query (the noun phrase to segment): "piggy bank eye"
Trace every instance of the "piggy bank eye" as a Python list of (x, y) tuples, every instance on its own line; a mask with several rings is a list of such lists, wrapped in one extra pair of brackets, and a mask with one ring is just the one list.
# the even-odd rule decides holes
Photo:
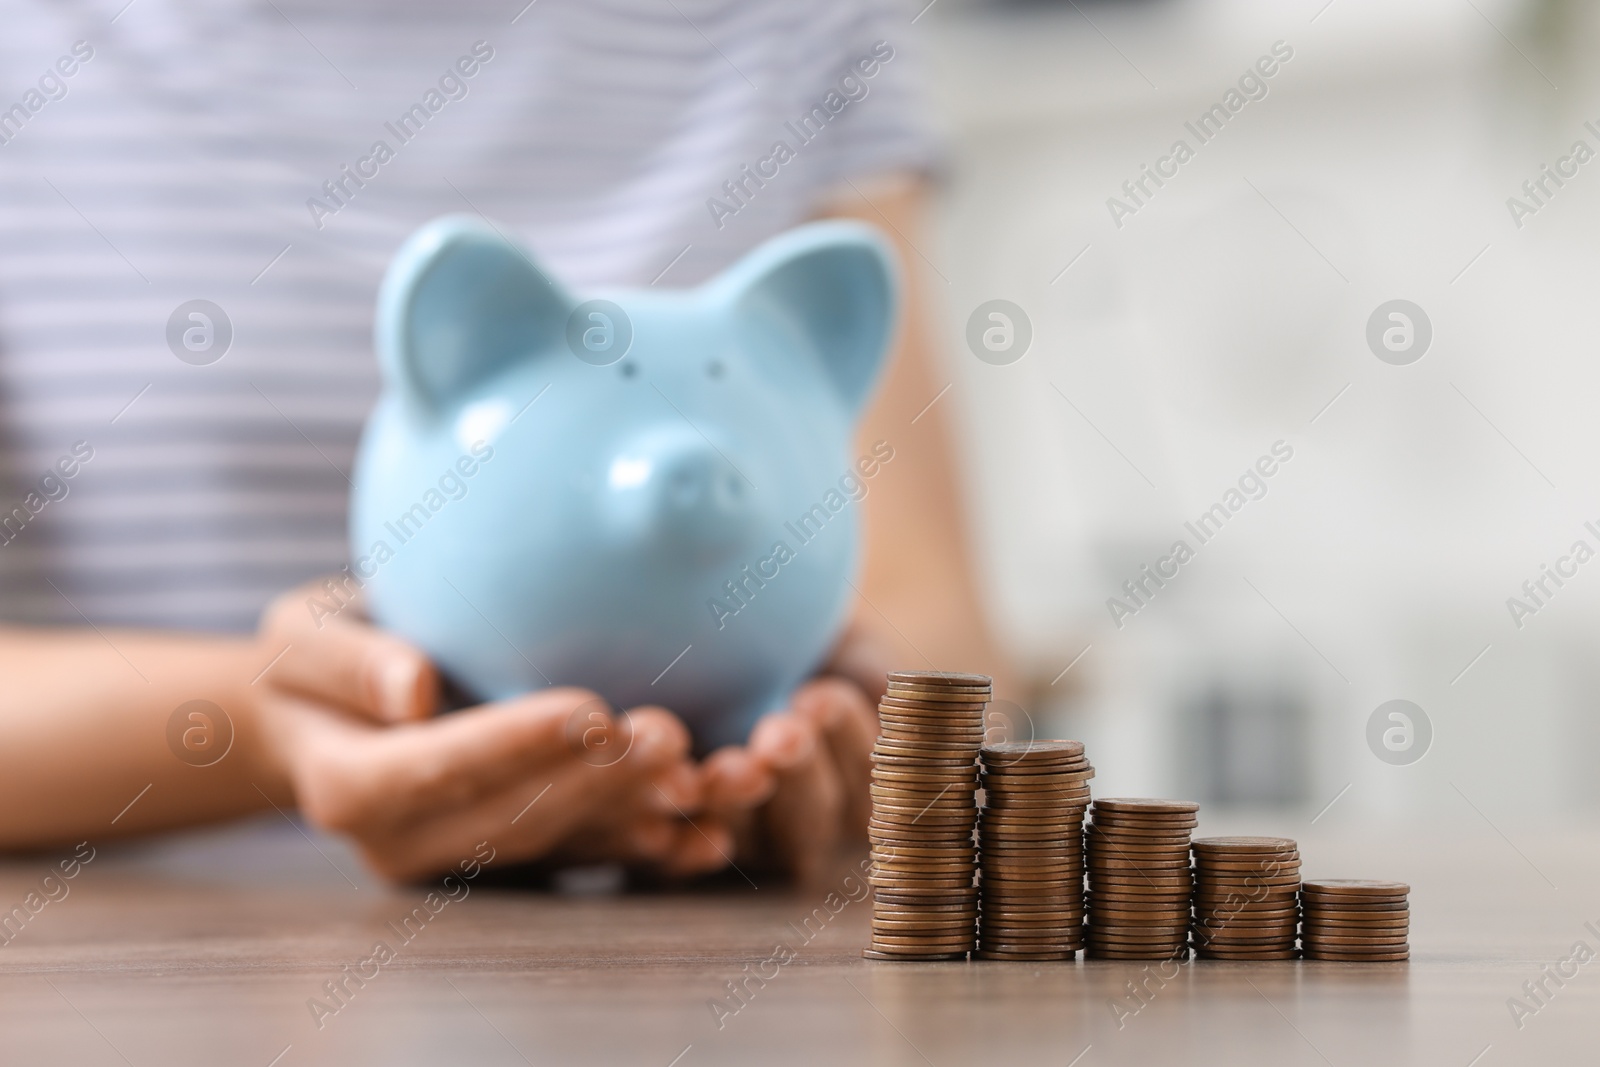
[(716, 379), (720, 379), (724, 374), (724, 366), (719, 360), (711, 360), (706, 367), (706, 373), (709, 378)]
[(631, 361), (626, 361), (621, 364), (620, 371), (621, 375), (625, 378), (632, 378), (636, 376), (637, 372), (637, 366)]

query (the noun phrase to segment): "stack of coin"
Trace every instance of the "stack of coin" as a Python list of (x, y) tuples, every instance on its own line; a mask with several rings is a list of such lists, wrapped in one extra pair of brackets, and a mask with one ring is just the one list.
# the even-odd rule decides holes
[(1400, 882), (1333, 879), (1305, 882), (1301, 887), (1301, 946), (1307, 959), (1338, 961), (1396, 961), (1408, 959), (1409, 886)]
[(1300, 859), (1295, 840), (1275, 837), (1216, 837), (1196, 839), (1193, 843), (1195, 862), (1195, 888), (1192, 944), (1201, 958), (1245, 960), (1274, 960), (1295, 958), (1296, 898), (1300, 882)]
[(1087, 955), (1107, 959), (1167, 959), (1186, 955), (1191, 889), (1189, 858), (1190, 835), (1197, 822), (1198, 803), (1152, 799), (1106, 798), (1093, 802), (1092, 821), (1085, 833), (1088, 880), (1087, 909)]
[(1083, 905), (1082, 829), (1093, 771), (1081, 742), (1039, 740), (984, 745), (981, 752), (984, 804), (979, 822), (981, 886), (978, 957), (985, 960), (1070, 960), (1082, 945)]
[(977, 770), (976, 760), (983, 736), (983, 712), (990, 695), (991, 679), (981, 675), (905, 671), (888, 674), (887, 693), (879, 706), (881, 733), (872, 754), (872, 814), (869, 826), (874, 894), (871, 942), (866, 958), (904, 960), (961, 959), (975, 947), (978, 888), (974, 885)]

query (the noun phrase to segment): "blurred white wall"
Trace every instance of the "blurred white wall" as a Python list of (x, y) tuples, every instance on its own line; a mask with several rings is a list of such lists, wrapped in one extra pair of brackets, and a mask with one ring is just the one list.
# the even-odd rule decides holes
[[(927, 256), (944, 320), (951, 392), (995, 618), (1039, 690), (1017, 698), (1093, 744), (1103, 791), (1277, 796), (1314, 812), (1350, 784), (1329, 817), (1463, 818), (1591, 805), (1596, 799), (1593, 663), (1600, 633), (1600, 558), (1583, 567), (1519, 631), (1505, 602), (1580, 537), (1600, 551), (1600, 457), (1599, 382), (1590, 294), (1599, 278), (1600, 158), (1587, 165), (1518, 230), (1505, 200), (1580, 137), (1600, 151), (1599, 71), (1583, 58), (1600, 40), (1591, 5), (1452, 0), (1208, 0), (1010, 5), (942, 0), (923, 17), (938, 107), (955, 153)], [(1035, 330), (1029, 354), (1009, 367), (980, 363), (963, 341), (968, 314), (992, 297), (1020, 304)], [(1416, 701), (1434, 724), (1432, 749), (1412, 766), (1388, 766), (1368, 750), (1367, 716), (1392, 697)], [(1382, 363), (1366, 345), (1367, 317), (1395, 297), (1420, 304), (1433, 324), (1431, 349), (1409, 367)], [(1295, 456), (1203, 547), (1183, 528), (1280, 439)], [(1295, 53), (1218, 135), (1203, 146), (1185, 128), (1280, 39)], [(1119, 630), (1105, 600), (1183, 536), (1197, 557)], [(1105, 202), (1183, 136), (1196, 156), (1118, 229)], [(1225, 776), (1262, 779), (1218, 794), (1217, 715), (1232, 716), (1234, 746), (1258, 742)], [(1087, 645), (1092, 646), (1064, 680), (1049, 684)]]

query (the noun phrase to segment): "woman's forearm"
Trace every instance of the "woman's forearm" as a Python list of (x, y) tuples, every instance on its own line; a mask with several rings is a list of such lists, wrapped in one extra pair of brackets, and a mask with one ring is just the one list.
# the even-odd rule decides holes
[[(138, 631), (0, 628), (0, 831), (0, 849), (45, 847), (220, 820), (291, 801), (285, 778), (268, 757), (257, 726), (251, 682), (271, 660), (251, 639)], [(170, 730), (177, 709), (191, 701), (206, 701), (220, 709), (225, 720), (203, 704), (178, 714), (178, 727)], [(220, 742), (231, 728), (232, 738), (225, 750)]]
[(875, 403), (865, 412), (858, 445), (865, 452), (877, 441), (887, 441), (895, 454), (867, 497), (863, 619), (880, 616), (878, 630), (888, 626), (904, 663), (992, 673), (1000, 690), (1014, 686), (1013, 669), (991, 635), (979, 589), (948, 420), (952, 407), (948, 397), (935, 404), (950, 380), (939, 370), (933, 330), (936, 319), (921, 290), (922, 217), (927, 197), (926, 181), (910, 177), (851, 194), (830, 207), (829, 216), (858, 218), (883, 230), (900, 255), (905, 292), (900, 337)]

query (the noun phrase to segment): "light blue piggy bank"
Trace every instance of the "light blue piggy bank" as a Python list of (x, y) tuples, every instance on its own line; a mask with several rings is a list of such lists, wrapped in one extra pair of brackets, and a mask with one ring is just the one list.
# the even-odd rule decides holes
[(612, 290), (581, 303), (496, 230), (470, 217), (434, 220), (410, 238), (392, 261), (380, 295), (375, 338), (386, 385), (360, 444), (351, 514), (353, 564), (374, 621), (419, 645), (459, 685), (479, 699), (500, 699), (549, 685), (589, 686), (618, 708), (657, 703), (685, 717), (701, 749), (744, 739), (757, 716), (779, 707), (822, 658), (845, 622), (859, 542), (856, 502), (893, 451), (886, 441), (858, 458), (851, 447), (855, 421), (873, 388), (890, 341), (897, 289), (890, 258), (870, 228), (843, 222), (812, 223), (770, 240), (722, 275), (694, 290)]

